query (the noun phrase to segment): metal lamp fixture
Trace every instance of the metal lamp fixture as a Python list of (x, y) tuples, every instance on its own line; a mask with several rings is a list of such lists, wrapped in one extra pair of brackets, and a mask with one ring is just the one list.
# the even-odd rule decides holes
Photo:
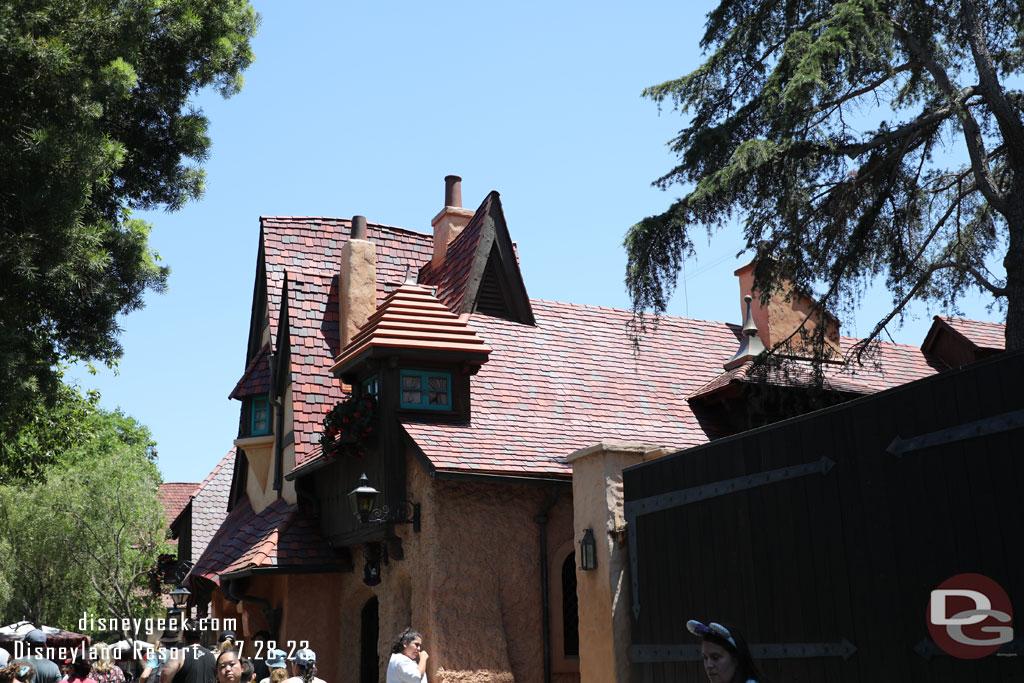
[(188, 600), (191, 595), (190, 591), (179, 584), (180, 585), (169, 593), (169, 594), (174, 606), (179, 608), (183, 607), (187, 604)]
[(420, 532), (420, 505), (409, 500), (401, 501), (390, 506), (385, 504), (379, 508), (374, 508), (376, 498), (381, 493), (370, 485), (365, 472), (359, 479), (359, 486), (347, 494), (349, 499), (353, 514), (358, 517), (361, 524), (388, 523), (412, 524), (414, 532)]
[(585, 531), (582, 539), (580, 542), (581, 549), (580, 560), (580, 566), (583, 571), (595, 570), (597, 566), (596, 555), (596, 544), (592, 530), (588, 528)]

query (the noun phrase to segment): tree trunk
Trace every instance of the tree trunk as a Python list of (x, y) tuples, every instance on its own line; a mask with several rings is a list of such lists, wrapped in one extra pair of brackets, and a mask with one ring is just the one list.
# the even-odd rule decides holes
[(1015, 199), (1011, 214), (1007, 216), (1008, 234), (1008, 250), (1005, 257), (1007, 310), (1005, 337), (1007, 350), (1015, 350), (1024, 348), (1024, 201)]

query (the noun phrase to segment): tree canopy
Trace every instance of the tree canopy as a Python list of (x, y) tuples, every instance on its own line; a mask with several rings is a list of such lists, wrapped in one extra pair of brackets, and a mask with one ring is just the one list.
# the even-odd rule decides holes
[(132, 210), (162, 207), (172, 211), (202, 194), (204, 175), (196, 164), (206, 159), (210, 146), (205, 115), (188, 103), (201, 88), (214, 87), (226, 98), (241, 89), (242, 73), (253, 60), (250, 44), (259, 20), (247, 0), (128, 0), (116, 3), (69, 0), (0, 0), (0, 373), (0, 434), (10, 434), (38, 411), (39, 401), (52, 405), (60, 394), (60, 362), (79, 360), (113, 363), (121, 354), (116, 316), (140, 308), (145, 290), (163, 290), (168, 273), (148, 244), (149, 225), (132, 217)]
[(33, 622), (72, 627), (84, 612), (120, 618), (159, 616), (159, 599), (146, 589), (148, 572), (166, 546), (163, 514), (156, 492), (160, 479), (154, 460), (153, 442), (147, 429), (119, 412), (106, 412), (68, 386), (62, 402), (76, 404), (62, 413), (75, 436), (55, 458), (48, 461), (33, 481), (0, 485), (0, 616), (8, 623), (26, 618)]
[(712, 234), (735, 217), (743, 223), (747, 249), (758, 254), (754, 286), (766, 297), (788, 283), (839, 316), (855, 307), (867, 283), (881, 277), (892, 294), (892, 308), (864, 342), (871, 341), (913, 299), (938, 301), (951, 308), (968, 288), (984, 289), (1007, 314), (1007, 348), (1024, 348), (1024, 125), (1021, 120), (1020, 74), (1024, 60), (1024, 17), (1017, 2), (968, 0), (944, 1), (858, 0), (823, 2), (800, 0), (724, 0), (709, 14), (702, 44), (707, 59), (694, 73), (646, 89), (644, 95), (693, 116), (670, 145), (679, 163), (654, 183), (663, 189), (682, 184), (686, 193), (662, 214), (646, 218), (630, 229), (625, 240), (628, 256), (626, 281), (636, 313), (663, 313), (684, 259), (694, 254), (694, 229)]

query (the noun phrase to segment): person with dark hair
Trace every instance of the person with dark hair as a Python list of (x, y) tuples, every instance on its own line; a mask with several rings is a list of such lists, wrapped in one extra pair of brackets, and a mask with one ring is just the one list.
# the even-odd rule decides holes
[(250, 658), (245, 658), (241, 660), (242, 668), (240, 683), (252, 683), (254, 676), (254, 671), (253, 660)]
[(765, 680), (757, 669), (745, 640), (736, 628), (712, 622), (706, 625), (696, 620), (688, 620), (687, 629), (702, 640), (701, 650), (705, 671), (711, 683), (765, 683)]
[(45, 648), (47, 641), (47, 637), (41, 629), (31, 629), (23, 638), (28, 656), (21, 658), (18, 662), (28, 662), (35, 670), (34, 683), (57, 683), (63, 675), (59, 667), (53, 662), (45, 657)]
[(392, 653), (387, 670), (386, 683), (427, 683), (426, 667), (429, 655), (422, 647), (422, 635), (411, 628), (405, 629), (397, 635), (392, 644)]
[(266, 662), (270, 657), (267, 645), (267, 641), (271, 639), (271, 635), (269, 631), (265, 630), (260, 630), (253, 635), (251, 652), (253, 653), (252, 662), (254, 669), (254, 675), (253, 680), (258, 682), (270, 677), (270, 670)]
[(171, 651), (161, 673), (161, 683), (214, 683), (215, 677), (215, 656), (200, 645), (202, 634), (197, 620), (191, 619), (185, 625), (183, 633), (184, 647)]
[(31, 683), (35, 674), (35, 670), (32, 665), (24, 661), (20, 661), (11, 664), (0, 670), (0, 683)]
[(321, 679), (316, 677), (317, 669), (315, 652), (308, 648), (303, 648), (296, 651), (290, 661), (293, 677), (286, 679), (286, 683), (326, 683)]
[(92, 663), (87, 659), (81, 658), (75, 658), (69, 663), (68, 683), (97, 683), (91, 676)]
[(215, 665), (217, 683), (241, 683), (242, 665), (238, 655), (238, 651), (232, 648), (223, 648), (216, 657)]

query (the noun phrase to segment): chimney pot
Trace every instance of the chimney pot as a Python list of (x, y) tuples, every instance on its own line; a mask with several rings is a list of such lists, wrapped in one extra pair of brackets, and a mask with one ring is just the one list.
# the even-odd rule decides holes
[(456, 175), (449, 175), (445, 177), (445, 201), (444, 205), (458, 208), (462, 208), (461, 183), (461, 177)]
[(367, 235), (366, 220), (365, 216), (357, 215), (352, 217), (351, 224), (351, 239), (359, 239), (363, 240), (367, 239)]

